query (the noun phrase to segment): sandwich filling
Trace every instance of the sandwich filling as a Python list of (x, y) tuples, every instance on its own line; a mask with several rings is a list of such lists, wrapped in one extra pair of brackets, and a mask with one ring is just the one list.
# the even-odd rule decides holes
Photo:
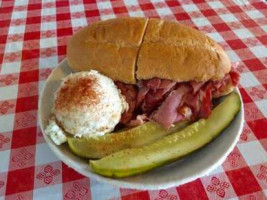
[(194, 120), (200, 118), (205, 118), (209, 117), (213, 106), (212, 101), (213, 98), (217, 98), (231, 92), (233, 87), (237, 86), (239, 79), (239, 73), (236, 71), (237, 63), (233, 64), (230, 72), (225, 75), (223, 79), (217, 81), (197, 82), (193, 81), (185, 82), (176, 82), (164, 79), (154, 78), (150, 80), (143, 80), (138, 82), (137, 85), (131, 85), (120, 82), (116, 82), (117, 87), (121, 90), (122, 95), (124, 95), (129, 106), (129, 109), (123, 113), (119, 123), (128, 126), (137, 126), (149, 120), (153, 120), (167, 128), (171, 127), (175, 123), (185, 120)]

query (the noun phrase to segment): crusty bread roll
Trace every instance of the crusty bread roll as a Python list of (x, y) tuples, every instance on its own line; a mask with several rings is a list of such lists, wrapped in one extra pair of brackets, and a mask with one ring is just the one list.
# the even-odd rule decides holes
[(96, 70), (105, 75), (115, 80), (133, 84), (135, 83), (135, 68), (138, 51), (147, 25), (148, 19), (144, 18), (117, 18), (119, 19), (114, 19), (98, 22), (86, 27), (77, 33), (68, 41), (67, 50), (67, 58), (70, 66), (73, 71), (84, 71), (92, 69)]
[(164, 79), (168, 79), (179, 82), (190, 81), (199, 81), (218, 80), (224, 77), (224, 75), (230, 71), (231, 63), (227, 55), (220, 45), (199, 31), (176, 22), (171, 22), (158, 19), (132, 18), (120, 18), (98, 22), (81, 30), (77, 33), (69, 40), (67, 50), (67, 56), (70, 67), (75, 71), (95, 69), (113, 79), (126, 83), (136, 83), (135, 77), (139, 80), (147, 80), (155, 77)]
[(214, 41), (199, 31), (176, 22), (171, 22), (158, 19), (150, 19), (138, 57), (137, 68), (137, 79), (150, 79), (154, 77), (165, 79), (170, 79), (179, 82), (189, 81), (192, 80), (199, 81), (218, 80), (224, 77), (224, 75), (230, 71), (231, 63), (225, 51)]

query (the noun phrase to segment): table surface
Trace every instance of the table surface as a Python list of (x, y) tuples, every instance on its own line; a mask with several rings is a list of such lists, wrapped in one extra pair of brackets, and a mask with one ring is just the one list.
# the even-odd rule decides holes
[[(47, 0), (0, 0), (0, 125), (0, 199), (73, 199), (77, 200), (84, 199), (102, 200), (104, 199), (141, 200), (216, 199), (267, 199), (267, 86), (267, 4), (260, 0), (252, 1), (241, 0), (225, 1), (184, 0), (179, 3), (175, 1), (149, 0), (102, 1), (88, 0), (59, 1)], [(41, 89), (50, 73), (66, 55), (66, 43), (68, 38), (82, 27), (97, 21), (121, 16), (141, 16), (173, 19), (201, 30), (221, 44), (225, 49), (233, 62), (240, 62), (238, 70), (241, 74), (241, 79), (239, 87), (243, 97), (245, 112), (245, 126), (239, 141), (224, 163), (209, 175), (184, 185), (163, 190), (142, 191), (119, 188), (84, 177), (61, 162), (50, 150), (43, 138), (38, 124), (37, 115), (38, 99)]]

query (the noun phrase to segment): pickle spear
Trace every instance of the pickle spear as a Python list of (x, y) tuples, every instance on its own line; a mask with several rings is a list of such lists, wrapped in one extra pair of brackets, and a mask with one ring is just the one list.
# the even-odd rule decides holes
[(190, 123), (187, 120), (176, 124), (168, 130), (167, 130), (158, 124), (154, 122), (147, 122), (139, 126), (129, 129), (130, 130), (121, 131), (117, 133), (113, 133), (107, 134), (103, 136), (92, 138), (87, 137), (80, 138), (68, 137), (68, 143), (69, 147), (73, 153), (80, 157), (87, 158), (101, 158), (117, 151), (129, 148), (138, 147), (150, 144), (165, 136), (182, 129)]
[(90, 163), (93, 170), (97, 173), (104, 176), (120, 178), (138, 174), (174, 161), (202, 147), (211, 141), (223, 131), (231, 122), (240, 109), (241, 101), (237, 93), (232, 93), (224, 99), (224, 101), (214, 108), (209, 118), (207, 119), (202, 119), (188, 126), (182, 130), (165, 137), (149, 145), (138, 148), (126, 149), (112, 154), (99, 160), (91, 160)]

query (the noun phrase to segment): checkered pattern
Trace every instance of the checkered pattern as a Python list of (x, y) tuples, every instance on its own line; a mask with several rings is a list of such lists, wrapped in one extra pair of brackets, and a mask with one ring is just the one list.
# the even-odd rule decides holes
[[(107, 1), (83, 0), (61, 1), (49, 0), (1, 0), (0, 5), (0, 199), (85, 199), (102, 200), (106, 199), (137, 200), (160, 200), (167, 199), (171, 200), (206, 199), (266, 199), (267, 191), (267, 57), (267, 5), (264, 1), (256, 0), (249, 2), (245, 0), (223, 1), (185, 0), (181, 1), (143, 0)], [(143, 191), (123, 189), (100, 183), (82, 176), (65, 165), (51, 152), (44, 140), (38, 124), (37, 115), (37, 107), (40, 90), (51, 71), (66, 56), (66, 39), (82, 27), (96, 21), (121, 16), (137, 16), (156, 17), (176, 20), (205, 32), (223, 46), (229, 55), (232, 61), (239, 61), (240, 65), (238, 69), (241, 74), (241, 79), (239, 87), (242, 94), (245, 108), (245, 126), (239, 142), (223, 164), (209, 175), (178, 187), (155, 191)]]

